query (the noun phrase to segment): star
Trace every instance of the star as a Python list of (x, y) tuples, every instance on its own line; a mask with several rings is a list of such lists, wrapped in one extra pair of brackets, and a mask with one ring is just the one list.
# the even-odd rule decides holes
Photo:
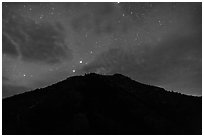
[(161, 20), (158, 20), (159, 25), (161, 26), (162, 25)]
[(40, 15), (40, 17), (38, 18), (43, 19), (44, 15)]

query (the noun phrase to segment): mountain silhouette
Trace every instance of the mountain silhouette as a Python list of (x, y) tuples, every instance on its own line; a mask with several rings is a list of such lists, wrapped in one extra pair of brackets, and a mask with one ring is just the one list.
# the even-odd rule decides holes
[(28, 92), (3, 99), (2, 106), (2, 124), (3, 134), (42, 135), (115, 135), (174, 135), (181, 134), (185, 135), (202, 134), (202, 97), (196, 97), (168, 91), (162, 88), (157, 87), (140, 83), (120, 74), (108, 75), (102, 75), (91, 73), (84, 76), (75, 76), (47, 87)]

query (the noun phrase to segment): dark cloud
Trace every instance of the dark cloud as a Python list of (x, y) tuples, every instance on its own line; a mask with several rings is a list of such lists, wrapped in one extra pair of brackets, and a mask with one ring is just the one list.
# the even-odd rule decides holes
[[(7, 10), (3, 12), (3, 44), (2, 42), (3, 48), (3, 53), (13, 56), (21, 56), (23, 61), (48, 63), (49, 64), (58, 63), (62, 60), (67, 59), (65, 60), (70, 60), (72, 57), (72, 52), (68, 47), (65, 42), (65, 36), (63, 30), (63, 26), (59, 23), (54, 24), (54, 25), (47, 22), (39, 23), (39, 24), (30, 19), (26, 19), (19, 15)], [(17, 53), (17, 49), (19, 50)]]
[(18, 54), (17, 50), (15, 46), (12, 42), (13, 41), (9, 40), (9, 39), (4, 33), (2, 36), (2, 42), (4, 46), (2, 46), (2, 52), (10, 55), (14, 57), (18, 56)]

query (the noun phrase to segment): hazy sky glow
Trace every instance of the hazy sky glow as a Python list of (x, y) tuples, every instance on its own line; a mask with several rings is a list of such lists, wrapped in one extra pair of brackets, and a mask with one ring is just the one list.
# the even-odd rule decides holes
[(135, 80), (145, 83), (164, 87), (169, 90), (175, 90), (182, 93), (196, 95), (202, 95), (202, 8), (201, 3), (124, 3), (119, 3), (2, 3), (2, 9), (3, 13), (2, 18), (2, 46), (3, 54), (2, 58), (3, 68), (2, 66), (3, 97), (12, 95), (36, 88), (44, 87), (62, 80), (70, 76), (93, 72), (105, 74), (121, 73), (130, 77)]

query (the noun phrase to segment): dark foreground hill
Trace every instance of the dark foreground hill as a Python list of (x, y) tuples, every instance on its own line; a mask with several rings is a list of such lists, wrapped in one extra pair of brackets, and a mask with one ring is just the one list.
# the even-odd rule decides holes
[(97, 134), (95, 135), (108, 134), (112, 135), (115, 134), (172, 134), (201, 134), (202, 120), (202, 98), (184, 95), (177, 93), (165, 91), (164, 89), (139, 83), (119, 74), (117, 74), (110, 76), (105, 76), (94, 74), (87, 74), (89, 75), (71, 77), (63, 81), (48, 87), (17, 95), (9, 98), (3, 99), (2, 121), (3, 123), (3, 134), (83, 134)]

